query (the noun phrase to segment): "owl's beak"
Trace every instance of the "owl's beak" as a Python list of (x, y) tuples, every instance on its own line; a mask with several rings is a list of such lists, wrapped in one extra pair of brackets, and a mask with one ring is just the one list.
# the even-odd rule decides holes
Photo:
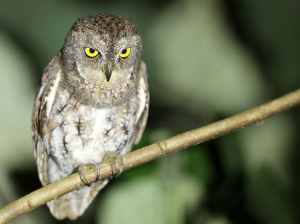
[(112, 63), (110, 62), (108, 62), (105, 68), (104, 73), (106, 75), (107, 81), (108, 83), (111, 77), (112, 71)]

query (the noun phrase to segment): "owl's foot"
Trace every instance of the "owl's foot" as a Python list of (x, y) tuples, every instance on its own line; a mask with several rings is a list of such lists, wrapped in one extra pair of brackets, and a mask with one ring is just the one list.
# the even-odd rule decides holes
[[(111, 170), (112, 176), (116, 177), (120, 175), (122, 172), (124, 168), (123, 160), (121, 155), (115, 152), (109, 152), (111, 151), (107, 152), (106, 153), (102, 162), (109, 162), (111, 166)], [(88, 183), (85, 173), (86, 170), (93, 169), (97, 174), (97, 179), (95, 180), (98, 180), (100, 176), (100, 170), (98, 165), (91, 163), (89, 163), (85, 164), (81, 163), (78, 168), (77, 172), (78, 172), (82, 181), (87, 186), (91, 186), (92, 183)], [(118, 165), (118, 170), (117, 167), (117, 163)]]
[[(124, 165), (123, 160), (121, 155), (115, 152), (108, 151), (105, 155), (102, 162), (106, 162), (108, 161), (110, 163), (111, 167), (112, 176), (116, 177), (120, 175), (122, 172), (124, 168)], [(116, 164), (118, 164), (118, 169), (116, 169)]]
[(77, 172), (79, 173), (81, 181), (82, 180), (86, 186), (91, 186), (92, 182), (91, 184), (87, 182), (86, 175), (85, 176), (85, 171), (89, 169), (93, 169), (97, 174), (97, 179), (95, 180), (98, 180), (100, 175), (100, 170), (98, 166), (99, 165), (92, 164), (94, 163), (89, 163), (85, 164), (81, 163), (78, 168)]

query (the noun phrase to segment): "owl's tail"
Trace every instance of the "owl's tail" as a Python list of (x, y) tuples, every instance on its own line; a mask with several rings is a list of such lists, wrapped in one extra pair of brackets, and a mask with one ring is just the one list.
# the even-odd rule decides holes
[(49, 208), (52, 215), (56, 218), (60, 220), (67, 218), (74, 220), (81, 216), (100, 190), (108, 183), (108, 180), (102, 180), (104, 181), (99, 181), (95, 183), (90, 187), (84, 187), (78, 190), (74, 191), (62, 196), (55, 199), (47, 203), (47, 205)]

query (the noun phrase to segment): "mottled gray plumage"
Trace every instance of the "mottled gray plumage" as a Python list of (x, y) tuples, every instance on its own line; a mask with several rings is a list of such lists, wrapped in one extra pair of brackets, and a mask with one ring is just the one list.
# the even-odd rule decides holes
[[(34, 150), (38, 168), (39, 177), (43, 185), (57, 181), (75, 172), (81, 163), (101, 163), (106, 152), (116, 152), (122, 155), (127, 153), (131, 150), (133, 143), (138, 143), (146, 125), (148, 110), (149, 94), (148, 90), (146, 66), (141, 60), (141, 42), (140, 37), (137, 33), (135, 24), (131, 20), (112, 15), (96, 14), (78, 19), (69, 31), (62, 49), (51, 61), (44, 71), (40, 88), (36, 97), (32, 119), (32, 132), (34, 143)], [(91, 187), (85, 187), (67, 194), (52, 201), (47, 204), (52, 214), (59, 219), (69, 218), (75, 219), (82, 214), (99, 191), (107, 184), (108, 180), (95, 182)], [(93, 49), (89, 52), (100, 52), (97, 56), (89, 57), (84, 49)], [(126, 48), (131, 53), (126, 57), (120, 57)]]

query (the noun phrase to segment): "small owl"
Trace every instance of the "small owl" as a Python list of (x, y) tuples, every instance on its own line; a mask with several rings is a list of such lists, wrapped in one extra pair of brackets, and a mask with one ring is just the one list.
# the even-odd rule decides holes
[[(133, 143), (138, 143), (146, 125), (148, 113), (149, 97), (146, 68), (145, 64), (141, 59), (141, 39), (137, 32), (135, 24), (129, 19), (125, 19), (115, 15), (95, 14), (78, 19), (68, 33), (62, 49), (51, 61), (44, 71), (39, 89), (37, 93), (32, 118), (32, 133), (34, 145), (34, 152), (37, 163), (39, 178), (43, 186), (66, 177), (77, 171), (85, 163), (100, 164), (108, 154), (110, 159), (114, 159), (120, 161), (120, 157), (131, 150)], [(69, 218), (73, 220), (82, 215), (99, 191), (107, 184), (108, 180), (102, 180), (55, 199), (47, 204), (53, 216), (59, 219)]]

